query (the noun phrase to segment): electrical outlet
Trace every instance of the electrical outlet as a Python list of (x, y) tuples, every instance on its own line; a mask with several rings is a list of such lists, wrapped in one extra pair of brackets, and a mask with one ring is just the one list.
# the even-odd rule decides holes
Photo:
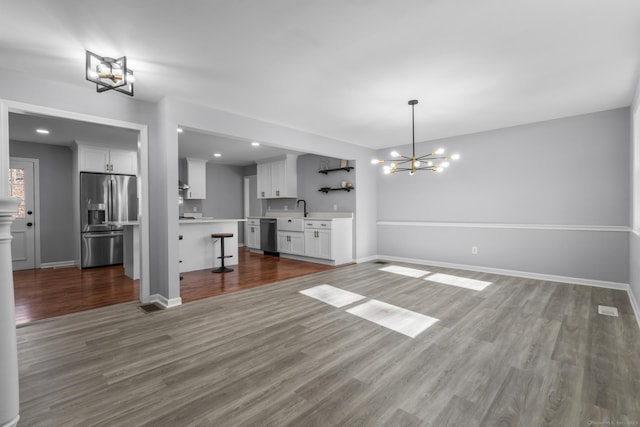
[(195, 205), (193, 208), (193, 212), (197, 212), (197, 208)]
[(471, 252), (473, 255), (477, 255), (478, 253), (478, 247), (476, 246), (472, 246), (471, 251)]
[(284, 211), (288, 211), (288, 205), (284, 205)]
[(336, 204), (333, 205), (333, 210), (336, 211), (338, 210), (338, 205)]

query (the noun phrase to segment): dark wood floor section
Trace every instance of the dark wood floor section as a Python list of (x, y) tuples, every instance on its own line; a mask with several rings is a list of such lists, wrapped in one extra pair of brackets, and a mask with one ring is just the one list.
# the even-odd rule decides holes
[[(55, 269), (45, 269), (18, 271), (14, 272), (14, 285), (16, 305), (16, 323), (20, 326), (29, 322), (125, 302), (139, 301), (139, 283), (125, 276), (123, 266), (113, 266), (81, 270), (74, 267)], [(252, 253), (244, 247), (239, 249), (239, 265), (233, 266), (234, 272), (222, 274), (213, 274), (208, 270), (184, 273), (184, 278), (181, 282), (181, 295), (184, 303), (305, 275), (334, 268), (335, 267)]]
[[(549, 426), (638, 425), (640, 414), (640, 334), (627, 294), (622, 291), (429, 267), (430, 272), (491, 282), (482, 292), (379, 270), (380, 264), (363, 263), (206, 299), (148, 315), (131, 302), (42, 321), (18, 328), (21, 412), (21, 426), (335, 426)], [(366, 299), (339, 309), (299, 293), (303, 289), (324, 283), (440, 320), (413, 339), (346, 312)], [(597, 314), (598, 304), (618, 307), (619, 318)], [(422, 270), (428, 267), (404, 265)]]
[(16, 325), (22, 325), (33, 321), (126, 302), (137, 301), (139, 297), (138, 282), (126, 277), (122, 266), (113, 266), (80, 270), (74, 267), (42, 269), (18, 271), (13, 273), (16, 317)]
[(222, 294), (250, 288), (336, 268), (327, 265), (305, 262), (284, 258), (252, 253), (246, 248), (241, 248), (239, 252), (239, 264), (231, 267), (235, 271), (222, 274), (214, 274), (209, 270), (205, 270), (183, 273), (183, 279), (181, 283), (181, 296), (184, 303)]

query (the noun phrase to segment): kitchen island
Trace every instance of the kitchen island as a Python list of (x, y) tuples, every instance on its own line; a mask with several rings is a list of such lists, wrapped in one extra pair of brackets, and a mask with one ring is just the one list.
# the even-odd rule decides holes
[[(244, 222), (246, 219), (227, 219), (200, 218), (196, 219), (179, 219), (179, 234), (183, 236), (183, 240), (179, 240), (179, 258), (182, 262), (178, 265), (181, 273), (191, 271), (217, 268), (222, 262), (216, 257), (220, 256), (220, 240), (211, 238), (212, 233), (233, 233), (234, 237), (225, 239), (225, 255), (230, 257), (225, 259), (225, 265), (230, 266), (238, 264), (238, 222)], [(140, 279), (140, 258), (139, 229), (138, 222), (131, 221), (129, 222), (108, 222), (109, 225), (122, 226), (124, 230), (123, 262), (126, 276), (135, 279)], [(179, 236), (175, 236), (177, 242)]]
[(196, 219), (179, 219), (179, 234), (184, 237), (179, 242), (180, 272), (218, 268), (221, 264), (221, 260), (217, 258), (220, 254), (220, 240), (211, 238), (211, 233), (233, 233), (233, 237), (225, 239), (225, 256), (231, 256), (225, 259), (225, 266), (238, 265), (238, 222), (243, 222), (247, 219), (216, 219), (201, 218)]

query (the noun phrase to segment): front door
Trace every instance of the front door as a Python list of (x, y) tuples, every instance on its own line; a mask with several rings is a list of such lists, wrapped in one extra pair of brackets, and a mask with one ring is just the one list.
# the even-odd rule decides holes
[(19, 270), (32, 269), (36, 268), (35, 243), (35, 217), (34, 213), (35, 205), (35, 170), (34, 161), (24, 160), (10, 159), (10, 174), (9, 172), (10, 195), (20, 199), (20, 203), (17, 215), (11, 227), (12, 241), (11, 245), (12, 253), (12, 262), (13, 270)]

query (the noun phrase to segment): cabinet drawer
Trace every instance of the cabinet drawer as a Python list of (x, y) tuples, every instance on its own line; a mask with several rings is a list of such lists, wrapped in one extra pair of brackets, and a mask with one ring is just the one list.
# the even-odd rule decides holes
[(331, 229), (332, 227), (332, 223), (331, 221), (323, 220), (306, 220), (305, 223), (305, 228), (327, 229)]

